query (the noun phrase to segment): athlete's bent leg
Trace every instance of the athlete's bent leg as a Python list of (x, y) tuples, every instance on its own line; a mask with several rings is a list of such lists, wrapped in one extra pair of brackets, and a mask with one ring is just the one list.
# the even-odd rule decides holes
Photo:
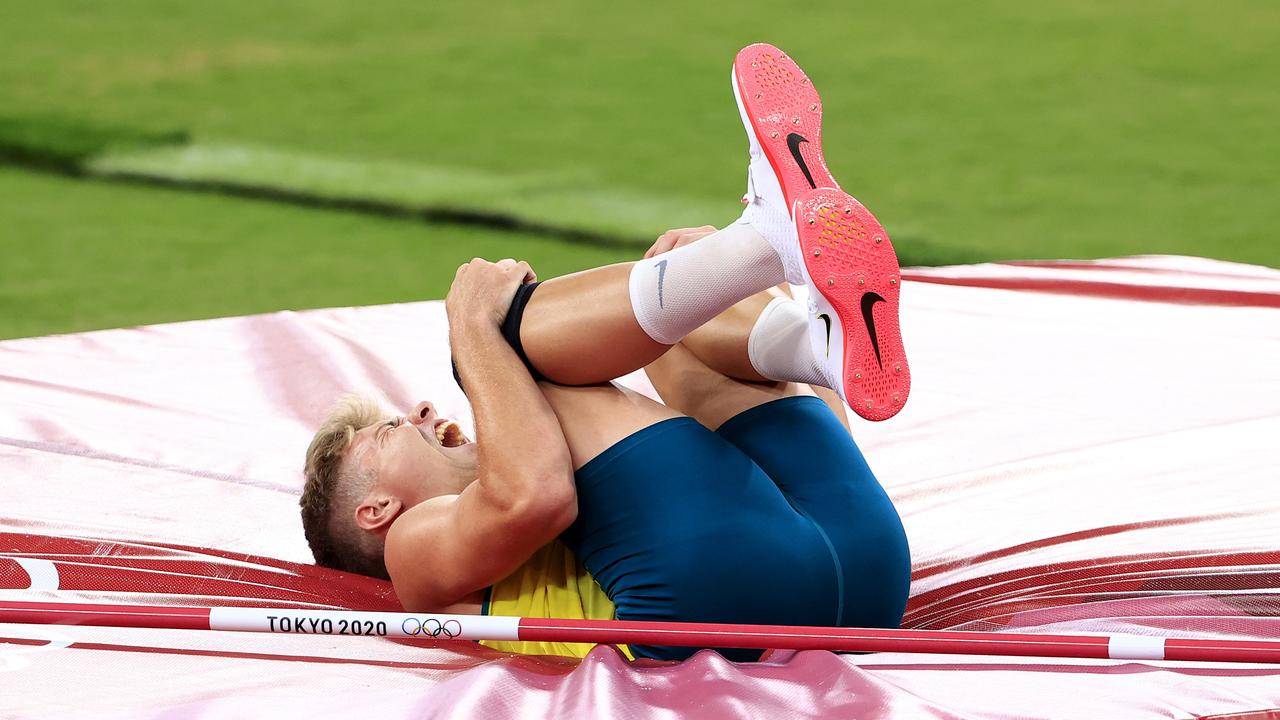
[(836, 421), (827, 406), (812, 397), (790, 397), (752, 408), (726, 421), (717, 430), (717, 435), (737, 447), (770, 477), (794, 509), (822, 535), (836, 573), (832, 624), (862, 627), (898, 627), (905, 609), (910, 586), (911, 562), (905, 530), (896, 509), (844, 425)]
[(763, 376), (754, 366), (749, 355), (749, 342), (751, 333), (762, 313), (773, 300), (786, 297), (780, 288), (772, 288), (744, 299), (684, 338), (680, 343), (702, 362), (718, 372), (735, 379), (751, 382), (775, 382), (780, 379)]
[[(837, 581), (829, 552), (816, 528), (792, 508), (770, 478), (741, 451), (690, 417), (675, 417), (640, 429), (575, 469), (578, 516), (560, 537), (587, 568), (614, 604), (617, 619), (630, 620), (826, 625), (835, 619)], [(634, 655), (678, 660), (694, 652), (691, 648), (630, 647)], [(759, 650), (721, 650), (730, 660), (757, 660)]]
[(782, 398), (806, 392), (805, 386), (793, 383), (755, 382), (744, 382), (723, 374), (704, 364), (682, 342), (646, 367), (646, 374), (666, 406), (694, 418), (703, 425), (713, 430), (729, 419), (750, 408)]
[[(610, 597), (618, 619), (762, 624), (895, 626), (900, 620), (910, 571), (900, 521), (842, 426), (816, 397), (774, 397), (789, 392), (766, 384), (754, 389), (758, 404), (733, 416), (715, 433), (691, 417), (643, 415), (621, 395), (596, 406), (605, 416), (627, 416), (632, 427), (653, 419), (588, 459), (574, 452), (578, 518), (561, 537)], [(796, 433), (801, 433), (818, 465), (804, 468), (813, 478), (797, 480), (799, 503), (790, 497), (788, 483), (780, 482), (743, 449), (771, 436), (782, 452), (794, 454)], [(565, 401), (601, 401), (589, 394), (604, 388), (547, 388), (564, 396), (554, 401), (572, 445), (576, 421)], [(672, 660), (687, 657), (694, 649), (631, 645), (634, 655)], [(719, 650), (732, 660), (755, 660), (759, 651)], [(702, 366), (706, 375), (741, 386), (740, 401), (754, 390)], [(687, 349), (676, 347), (671, 353), (698, 364)], [(779, 435), (778, 423), (794, 435)]]
[[(803, 588), (828, 604), (818, 617), (801, 614), (777, 622), (880, 627), (895, 627), (900, 623), (909, 590), (911, 563), (907, 540), (899, 515), (851, 436), (839, 399), (809, 397), (804, 386), (792, 383), (746, 383), (721, 375), (700, 361), (682, 343), (646, 369), (666, 403), (694, 417), (752, 461), (774, 485), (807, 532), (820, 536), (828, 563)], [(685, 548), (684, 553), (713, 568), (717, 560), (715, 541)], [(718, 475), (726, 493), (719, 512), (734, 514), (739, 479)], [(733, 599), (716, 598), (714, 587), (703, 598), (713, 606)], [(796, 519), (777, 513), (781, 527)], [(784, 614), (795, 611), (782, 602), (777, 611)], [(671, 658), (672, 648), (654, 651)]]
[(808, 324), (804, 311), (783, 286), (746, 298), (689, 335), (671, 351), (646, 366), (646, 373), (666, 403), (693, 417), (713, 429), (730, 417), (757, 404), (792, 395), (813, 393), (826, 402), (840, 422), (849, 427), (844, 404), (835, 392), (818, 384), (822, 381), (807, 338)]
[(601, 384), (578, 387), (562, 386), (544, 382), (538, 385), (559, 421), (575, 470), (626, 438), (652, 425), (681, 416), (680, 409), (666, 406), (640, 394), (613, 384)]
[(645, 366), (685, 336), (742, 300), (783, 281), (782, 263), (770, 245), (750, 225), (736, 223), (695, 243), (651, 259), (590, 270), (542, 282), (530, 297), (519, 321), (519, 338), (530, 365), (550, 381), (568, 385), (601, 383)]

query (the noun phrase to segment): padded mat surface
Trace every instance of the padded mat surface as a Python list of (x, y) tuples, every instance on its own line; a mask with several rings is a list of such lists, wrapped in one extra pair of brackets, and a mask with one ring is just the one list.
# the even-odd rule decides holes
[[(1280, 271), (1192, 258), (1141, 257), (1092, 262), (985, 265), (903, 270), (901, 326), (914, 373), (911, 401), (895, 419), (875, 425), (853, 417), (854, 435), (904, 517), (913, 552), (914, 585), (905, 625), (923, 628), (1280, 638)], [(426, 398), (470, 428), (469, 410), (451, 378), (442, 302), (241, 317), (0, 342), (0, 600), (398, 609), (388, 584), (310, 566), (297, 512), (303, 450), (331, 401), (341, 391), (367, 392), (396, 409)], [(679, 712), (698, 717), (1190, 717), (1280, 708), (1280, 667), (889, 655), (839, 656), (824, 652), (776, 653), (760, 663), (735, 665), (705, 651), (682, 664), (629, 663), (611, 648), (599, 647), (584, 661), (508, 656), (467, 643), (175, 631), (0, 625), (0, 715), (7, 717), (141, 717), (344, 716), (359, 713), (458, 718), (528, 715), (648, 718)], [(622, 382), (652, 393), (642, 374)]]

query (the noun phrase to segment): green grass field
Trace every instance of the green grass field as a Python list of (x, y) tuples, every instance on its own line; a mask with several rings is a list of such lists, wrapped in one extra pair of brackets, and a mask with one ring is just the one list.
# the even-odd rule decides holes
[[(1209, 3), (1095, 0), (857, 3), (540, 3), (494, 7), (461, 2), (231, 2), (204, 4), (127, 0), (110, 3), (54, 0), (7, 13), (0, 36), (0, 338), (274, 310), (442, 297), (457, 264), (474, 255), (528, 258), (544, 277), (632, 257), (642, 241), (675, 224), (723, 223), (735, 217), (744, 183), (745, 143), (728, 83), (731, 57), (742, 44), (765, 39), (787, 49), (808, 71), (825, 98), (825, 151), (836, 177), (884, 221), (905, 264), (1180, 253), (1280, 266), (1280, 135), (1273, 129), (1280, 112), (1280, 6), (1268, 0)], [(440, 222), (466, 216), (489, 224)]]

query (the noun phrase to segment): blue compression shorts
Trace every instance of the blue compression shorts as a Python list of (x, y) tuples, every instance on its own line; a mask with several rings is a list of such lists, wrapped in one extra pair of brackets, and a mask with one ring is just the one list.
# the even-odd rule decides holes
[[(804, 396), (780, 399), (738, 414), (714, 432), (687, 417), (666, 420), (629, 436), (583, 466), (576, 474), (579, 511), (577, 520), (562, 536), (615, 604), (617, 619), (638, 620), (897, 628), (904, 612), (910, 582), (910, 556), (900, 517), (846, 429), (819, 398)], [(696, 648), (630, 645), (637, 657), (684, 659)], [(758, 660), (759, 650), (717, 649), (732, 661)]]

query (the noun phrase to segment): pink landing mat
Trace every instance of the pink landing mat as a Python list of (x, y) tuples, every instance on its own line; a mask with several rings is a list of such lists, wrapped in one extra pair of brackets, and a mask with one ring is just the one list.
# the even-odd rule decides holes
[[(903, 271), (902, 324), (915, 378), (911, 401), (898, 417), (878, 425), (854, 418), (854, 435), (905, 518), (916, 574), (906, 627), (1280, 639), (1280, 270), (1180, 257), (1139, 257), (1094, 262), (981, 265)], [(303, 451), (330, 401), (344, 390), (368, 393), (399, 409), (425, 398), (470, 427), (469, 408), (450, 377), (443, 304), (425, 302), (222, 319), (0, 342), (0, 600), (399, 609), (387, 584), (311, 567), (296, 508)], [(585, 661), (509, 656), (462, 642), (406, 643), (382, 639), (0, 625), (0, 716), (76, 718), (385, 717), (688, 717), (1183, 718), (1240, 713), (1259, 718), (1280, 705), (1280, 667), (895, 655), (837, 656), (827, 652), (777, 653), (757, 664), (734, 664), (706, 651), (681, 664), (629, 664), (611, 647), (598, 647)], [(651, 393), (642, 375), (624, 382)]]

